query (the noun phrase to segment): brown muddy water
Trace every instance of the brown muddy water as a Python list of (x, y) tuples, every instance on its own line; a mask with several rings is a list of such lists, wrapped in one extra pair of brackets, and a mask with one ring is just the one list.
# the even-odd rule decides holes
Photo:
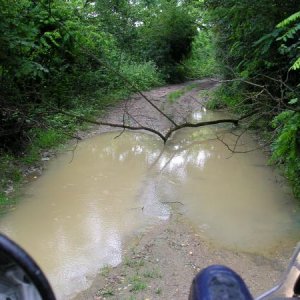
[[(115, 265), (121, 262), (125, 239), (162, 220), (168, 220), (174, 212), (184, 214), (203, 235), (217, 244), (239, 251), (248, 251), (263, 254), (283, 244), (295, 244), (299, 235), (299, 212), (282, 180), (270, 167), (266, 167), (266, 156), (260, 151), (232, 155), (223, 143), (216, 139), (216, 134), (228, 144), (234, 145), (234, 134), (229, 133), (231, 126), (213, 126), (194, 129), (188, 129), (177, 132), (165, 147), (156, 137), (143, 133), (125, 132), (117, 138), (118, 133), (106, 133), (81, 142), (75, 150), (61, 154), (58, 158), (49, 163), (46, 172), (24, 190), (22, 199), (16, 209), (0, 220), (1, 231), (7, 234), (25, 248), (36, 260), (50, 279), (58, 299), (65, 299), (88, 287), (96, 273), (105, 265)], [(239, 142), (238, 151), (246, 151), (257, 146), (249, 136), (243, 136)], [(218, 118), (217, 114), (208, 113), (204, 110), (193, 113), (194, 120)]]

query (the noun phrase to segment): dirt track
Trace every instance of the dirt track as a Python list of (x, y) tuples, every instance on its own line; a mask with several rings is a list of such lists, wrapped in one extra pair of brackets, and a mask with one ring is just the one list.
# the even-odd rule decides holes
[[(224, 264), (234, 269), (244, 278), (252, 293), (256, 296), (273, 286), (280, 277), (287, 264), (291, 249), (287, 250), (282, 253), (272, 253), (267, 257), (246, 253), (240, 253), (214, 245), (198, 233), (182, 215), (176, 214), (176, 209), (172, 218), (166, 222), (162, 222), (128, 242), (125, 248), (123, 263), (114, 268), (106, 267), (99, 271), (99, 275), (94, 280), (91, 288), (76, 296), (75, 300), (84, 299), (187, 299), (192, 278), (201, 269), (212, 264)], [(177, 121), (183, 120), (192, 111), (204, 103), (203, 96), (199, 96), (199, 91), (211, 88), (216, 84), (209, 80), (198, 81), (198, 86), (185, 94), (177, 101), (176, 108), (166, 101), (166, 94), (181, 88), (185, 85), (174, 85), (156, 89), (146, 93), (152, 101)], [(119, 105), (111, 110), (106, 119), (111, 122), (123, 122), (124, 104), (137, 121), (163, 131), (167, 129), (170, 124), (139, 96), (134, 96), (129, 100)], [(100, 128), (93, 128), (88, 134), (82, 133), (83, 138), (111, 130), (108, 126)]]

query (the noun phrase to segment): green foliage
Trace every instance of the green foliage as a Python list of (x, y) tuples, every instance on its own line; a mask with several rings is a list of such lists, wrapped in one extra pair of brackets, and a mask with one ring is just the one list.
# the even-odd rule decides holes
[(170, 103), (173, 103), (182, 96), (183, 96), (185, 92), (184, 92), (183, 88), (182, 90), (177, 90), (172, 92), (167, 95), (167, 98)]
[[(273, 32), (276, 25), (285, 18), (296, 11), (300, 9), (300, 3), (295, 0), (290, 1), (256, 0), (251, 2), (244, 0), (240, 1), (230, 0), (206, 0), (205, 2), (209, 11), (210, 21), (212, 23), (214, 36), (216, 37), (217, 53), (217, 58), (224, 66), (221, 70), (226, 77), (231, 77), (240, 73), (246, 71), (250, 77), (255, 76), (259, 73), (263, 73), (269, 70), (275, 71), (274, 67), (280, 64), (284, 64), (284, 60), (278, 55), (278, 47), (272, 40), (279, 32)], [(264, 42), (260, 47), (255, 43), (264, 37)]]
[(68, 137), (61, 128), (59, 129), (49, 128), (51, 129), (43, 129), (37, 128), (33, 129), (28, 133), (31, 141), (30, 145), (21, 159), (22, 162), (26, 164), (32, 164), (38, 162), (41, 158), (41, 154), (43, 150), (50, 149), (56, 147), (65, 141)]
[(277, 28), (285, 28), (289, 25), (290, 25), (296, 21), (300, 19), (300, 11), (298, 11), (282, 21), (277, 25)]
[(254, 45), (259, 47), (260, 50), (258, 52), (268, 55), (272, 45), (276, 45), (280, 42), (278, 49), (278, 51), (284, 58), (290, 62), (289, 65), (283, 63), (280, 57), (279, 64), (276, 60), (277, 56), (273, 57), (273, 61), (271, 58), (267, 64), (270, 67), (276, 67), (274, 66), (282, 67), (284, 64), (284, 71), (287, 67), (291, 67), (288, 69), (296, 71), (300, 68), (300, 42), (299, 38), (300, 30), (300, 23), (285, 27), (284, 28), (283, 24), (290, 24), (290, 22), (282, 22), (270, 33), (265, 35), (254, 44)]
[(2, 189), (6, 187), (8, 183), (16, 182), (20, 182), (22, 178), (22, 176), (21, 172), (16, 164), (13, 156), (8, 154), (2, 154), (0, 157), (0, 189)]
[(100, 23), (101, 21), (101, 26), (104, 31), (114, 36), (117, 42), (119, 47), (127, 51), (133, 51), (133, 42), (136, 38), (137, 33), (137, 29), (134, 22), (138, 21), (136, 8), (133, 1), (131, 4), (128, 0), (96, 0), (95, 3), (95, 10), (98, 14), (97, 18)]
[(154, 63), (150, 62), (141, 63), (133, 62), (124, 62), (120, 67), (120, 73), (126, 78), (135, 84), (139, 89), (144, 90), (145, 90), (149, 89), (154, 86), (159, 86), (163, 84), (163, 82), (162, 75), (158, 72), (156, 67), (155, 67)]
[[(234, 82), (229, 85), (222, 85), (212, 92), (210, 96), (210, 100), (207, 104), (207, 108), (210, 109), (221, 109), (227, 107), (235, 107), (242, 101), (242, 97), (241, 93), (236, 93), (238, 82)], [(236, 112), (244, 113), (243, 108), (244, 107), (240, 107), (242, 108), (236, 109)]]
[(97, 293), (104, 297), (109, 297), (114, 296), (114, 290), (112, 288), (108, 288), (106, 289), (102, 289), (100, 293)]
[(130, 282), (132, 285), (130, 291), (135, 292), (137, 292), (145, 290), (147, 288), (147, 284), (143, 281), (141, 277), (137, 275), (136, 275), (131, 278), (130, 277)]
[(16, 203), (16, 199), (14, 198), (9, 197), (4, 193), (1, 192), (0, 195), (0, 215), (3, 214), (4, 214), (8, 211), (14, 208)]
[(189, 11), (190, 5), (184, 1), (178, 1), (174, 0), (170, 1), (160, 1), (157, 1), (148, 7), (149, 10), (147, 15), (143, 16), (141, 21), (142, 25), (138, 27), (138, 34), (139, 38), (137, 45), (140, 55), (147, 60), (152, 60), (159, 68), (163, 70), (167, 80), (172, 82), (177, 81), (182, 81), (184, 76), (179, 65), (177, 65), (190, 55), (193, 40), (196, 35), (196, 18)]
[(22, 180), (22, 174), (16, 162), (15, 158), (11, 155), (2, 153), (0, 156), (0, 214), (4, 213), (9, 210), (13, 208), (16, 202), (15, 197), (9, 195), (12, 188)]
[[(120, 98), (128, 95), (133, 91), (116, 73), (109, 70), (106, 65), (110, 66), (143, 89), (163, 84), (162, 73), (152, 61), (135, 52), (134, 56), (128, 51), (138, 45), (138, 31), (141, 29), (136, 26), (138, 19), (134, 17), (135, 12), (140, 20), (144, 17), (138, 13), (137, 5), (126, 0), (120, 1), (98, 1), (93, 3), (74, 0), (70, 1), (51, 0), (34, 1), (24, 0), (18, 1), (0, 0), (1, 7), (0, 16), (0, 83), (1, 87), (0, 98), (0, 131), (3, 132), (0, 149), (11, 150), (17, 154), (21, 154), (32, 137), (32, 128), (45, 128), (54, 129), (56, 133), (49, 133), (32, 148), (30, 161), (36, 161), (41, 144), (46, 144), (50, 146), (56, 143), (61, 137), (61, 130), (71, 133), (76, 126), (74, 120), (50, 112), (57, 108), (82, 113), (86, 115), (105, 108)], [(140, 53), (144, 50), (139, 48)]]
[(215, 48), (213, 40), (212, 32), (207, 29), (202, 29), (198, 34), (192, 43), (192, 47), (191, 56), (183, 62), (186, 68), (186, 77), (194, 79), (206, 77), (213, 76), (217, 73), (217, 64), (215, 58)]
[(106, 277), (110, 274), (111, 270), (111, 266), (107, 265), (105, 265), (105, 266), (101, 268), (100, 274), (105, 277)]
[(300, 113), (289, 110), (285, 110), (275, 117), (272, 124), (277, 131), (277, 136), (273, 146), (272, 162), (284, 164), (284, 172), (286, 176), (293, 184), (295, 195), (300, 198), (300, 180), (299, 182), (300, 174)]
[(143, 275), (145, 278), (149, 278), (153, 279), (158, 278), (162, 278), (162, 276), (158, 270), (154, 269), (153, 270), (149, 270), (144, 272)]
[(131, 268), (138, 268), (144, 266), (144, 261), (141, 259), (137, 260), (128, 258), (126, 257), (124, 260), (124, 265), (125, 265)]
[(276, 40), (282, 42), (279, 49), (280, 53), (287, 56), (291, 60), (291, 65), (290, 69), (295, 71), (300, 69), (300, 11), (295, 13), (278, 24), (277, 27), (281, 29), (282, 31), (280, 35)]
[(9, 201), (7, 196), (3, 193), (0, 193), (0, 213), (1, 211), (3, 206), (7, 206), (6, 205), (8, 202)]
[(26, 151), (25, 155), (19, 160), (23, 163), (27, 165), (30, 165), (35, 163), (39, 161), (40, 159), (40, 152), (37, 146), (33, 145), (30, 145), (26, 150)]
[(299, 70), (300, 68), (300, 57), (296, 59), (296, 60), (291, 67), (291, 70)]
[(53, 129), (50, 129), (43, 131), (40, 129), (39, 129), (34, 132), (36, 144), (39, 148), (44, 149), (52, 148), (53, 147), (60, 143), (62, 143), (66, 138), (67, 137), (60, 132), (59, 132)]

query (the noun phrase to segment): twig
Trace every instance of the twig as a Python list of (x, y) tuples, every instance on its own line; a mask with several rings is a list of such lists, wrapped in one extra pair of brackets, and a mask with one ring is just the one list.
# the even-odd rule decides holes
[(69, 116), (88, 123), (99, 125), (108, 126), (118, 128), (129, 129), (134, 131), (137, 130), (144, 130), (149, 131), (157, 135), (165, 142), (166, 142), (165, 136), (163, 135), (158, 131), (154, 129), (149, 127), (143, 126), (136, 127), (123, 124), (112, 123), (108, 122), (97, 121), (93, 120), (67, 112), (60, 110), (58, 112), (65, 115)]
[(252, 152), (265, 148), (265, 147), (270, 145), (273, 141), (276, 134), (276, 132), (275, 132), (268, 141), (266, 141), (263, 145), (253, 148), (249, 150), (242, 151), (238, 151), (234, 149), (233, 149), (221, 138), (217, 135), (217, 140), (218, 140), (233, 154), (244, 154)]
[(160, 203), (167, 204), (175, 204), (175, 203), (179, 204), (184, 205), (182, 202), (178, 201), (165, 201)]
[[(196, 123), (184, 123), (176, 126), (172, 128), (164, 135), (160, 132), (150, 127), (144, 126), (130, 126), (123, 123), (123, 124), (98, 121), (97, 121), (80, 116), (61, 110), (58, 110), (57, 112), (77, 119), (85, 122), (93, 124), (113, 127), (127, 129), (135, 131), (139, 130), (143, 130), (151, 132), (155, 134), (160, 137), (163, 141), (165, 144), (167, 141), (175, 131), (177, 131), (183, 128), (193, 128), (211, 125), (214, 125), (222, 123), (232, 123), (237, 126), (240, 120), (242, 120), (254, 114), (254, 113), (249, 114), (242, 117), (238, 119), (223, 119), (211, 121), (207, 121)], [(133, 118), (135, 117), (130, 116)]]
[(75, 154), (75, 150), (76, 150), (78, 146), (78, 142), (79, 142), (76, 138), (76, 143), (74, 148), (72, 150), (68, 150), (72, 152), (72, 156), (70, 161), (69, 163), (70, 165), (73, 161)]

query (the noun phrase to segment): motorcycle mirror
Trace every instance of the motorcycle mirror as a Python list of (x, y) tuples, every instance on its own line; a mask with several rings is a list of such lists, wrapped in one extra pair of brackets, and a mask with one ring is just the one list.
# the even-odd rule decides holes
[(300, 242), (295, 249), (291, 259), (289, 265), (282, 278), (276, 286), (270, 290), (260, 296), (255, 300), (288, 299), (295, 299), (300, 297)]
[(4, 235), (0, 233), (0, 300), (17, 300), (21, 299), (28, 300), (55, 300), (55, 297), (51, 287), (43, 272), (36, 263), (21, 247)]

